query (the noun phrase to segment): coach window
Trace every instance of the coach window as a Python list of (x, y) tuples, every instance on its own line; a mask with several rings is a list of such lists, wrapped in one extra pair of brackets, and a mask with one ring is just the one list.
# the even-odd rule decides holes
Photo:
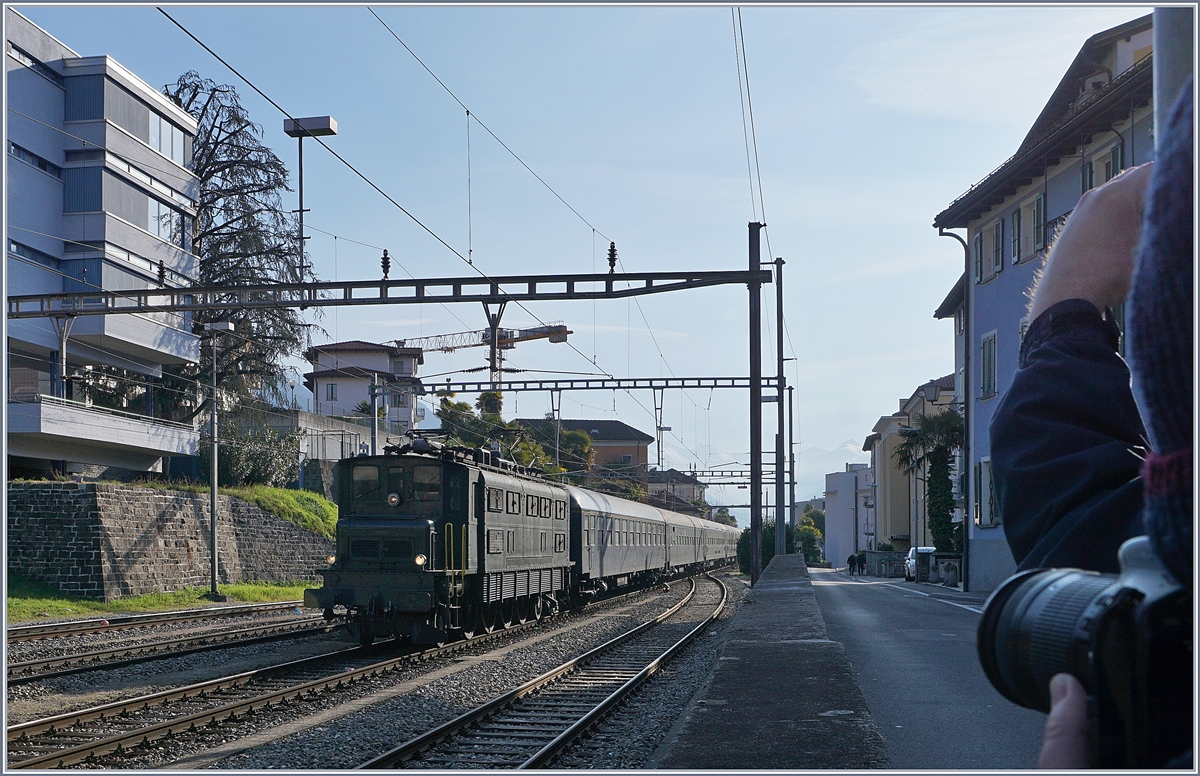
[(413, 471), (413, 496), (418, 501), (436, 501), (440, 499), (441, 481), (441, 471), (439, 466), (417, 465)]
[(549, 519), (552, 517), (552, 502), (550, 498), (546, 497), (540, 497), (540, 515), (542, 518)]
[(506, 506), (506, 514), (519, 515), (521, 511), (521, 493), (513, 491), (506, 491), (506, 497), (507, 501)]

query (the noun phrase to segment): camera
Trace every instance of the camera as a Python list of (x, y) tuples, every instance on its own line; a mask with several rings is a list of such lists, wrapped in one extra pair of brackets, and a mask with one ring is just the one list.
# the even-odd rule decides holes
[(1049, 681), (1057, 673), (1072, 673), (1087, 690), (1090, 768), (1161, 768), (1192, 749), (1193, 735), (1192, 591), (1181, 586), (1165, 569), (1145, 536), (1126, 541), (1119, 550), (1120, 575), (1065, 568), (1029, 570), (1007, 579), (988, 599), (977, 630), (977, 649), (986, 675), (999, 692), (1014, 703), (1044, 712), (1050, 711)]

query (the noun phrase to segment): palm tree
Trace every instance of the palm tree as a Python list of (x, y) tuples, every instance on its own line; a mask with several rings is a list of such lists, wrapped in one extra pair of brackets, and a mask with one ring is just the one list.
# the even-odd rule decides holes
[(893, 453), (894, 459), (904, 473), (911, 474), (925, 465), (927, 473), (927, 518), (934, 545), (939, 552), (961, 552), (961, 536), (957, 534), (951, 522), (953, 503), (950, 466), (953, 453), (962, 447), (965, 433), (963, 419), (956, 411), (943, 411), (938, 414), (917, 416), (916, 428), (902, 432), (903, 438)]

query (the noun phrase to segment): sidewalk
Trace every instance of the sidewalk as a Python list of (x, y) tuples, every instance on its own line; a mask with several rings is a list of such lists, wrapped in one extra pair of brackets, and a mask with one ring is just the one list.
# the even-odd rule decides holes
[(747, 770), (752, 769), (860, 769), (889, 767), (883, 740), (872, 720), (842, 644), (829, 640), (802, 555), (775, 556), (727, 628), (717, 667), (648, 762), (646, 768)]

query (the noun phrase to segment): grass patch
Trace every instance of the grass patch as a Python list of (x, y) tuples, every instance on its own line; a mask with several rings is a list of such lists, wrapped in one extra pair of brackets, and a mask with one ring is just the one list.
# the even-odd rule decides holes
[[(337, 505), (312, 491), (260, 486), (243, 486), (239, 487), (223, 487), (218, 489), (219, 494), (238, 498), (254, 504), (265, 511), (285, 520), (329, 539), (334, 539), (338, 512)], [(133, 483), (135, 487), (145, 487), (163, 490), (176, 490), (194, 493), (210, 493), (209, 486), (197, 484), (150, 480)], [(114, 483), (126, 485), (130, 483)]]
[[(207, 587), (129, 597), (106, 603), (62, 592), (10, 569), (7, 574), (7, 614), (9, 623), (62, 618), (84, 618), (109, 615), (132, 614), (194, 608), (212, 605), (202, 596), (209, 591)], [(283, 584), (260, 582), (244, 582), (217, 586), (220, 592), (230, 597), (230, 603), (255, 603), (300, 600), (303, 596), (303, 589), (315, 585), (299, 581)]]

